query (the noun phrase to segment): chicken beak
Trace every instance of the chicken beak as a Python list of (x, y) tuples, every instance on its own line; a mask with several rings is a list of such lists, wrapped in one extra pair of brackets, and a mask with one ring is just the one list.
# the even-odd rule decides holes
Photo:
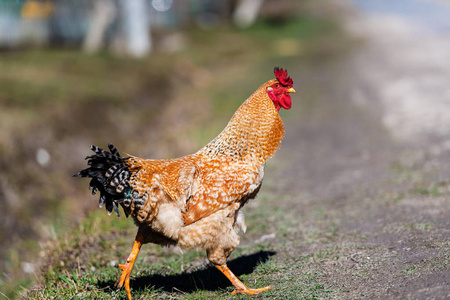
[(296, 93), (295, 89), (291, 87), (292, 88), (287, 89), (286, 92), (291, 93)]

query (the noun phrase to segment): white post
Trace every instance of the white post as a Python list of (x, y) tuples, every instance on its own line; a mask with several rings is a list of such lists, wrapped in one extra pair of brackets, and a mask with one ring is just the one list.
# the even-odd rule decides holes
[(123, 25), (127, 52), (131, 55), (137, 57), (142, 57), (146, 55), (150, 52), (151, 48), (150, 18), (150, 15), (146, 0), (122, 0), (121, 2), (123, 9)]

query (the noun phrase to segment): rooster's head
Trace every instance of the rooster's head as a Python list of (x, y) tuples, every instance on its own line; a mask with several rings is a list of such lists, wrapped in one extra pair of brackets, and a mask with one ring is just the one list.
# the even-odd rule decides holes
[(273, 102), (277, 110), (279, 111), (281, 107), (286, 109), (290, 109), (292, 104), (291, 98), (289, 93), (295, 93), (295, 89), (293, 87), (293, 80), (288, 76), (287, 71), (281, 68), (275, 67), (274, 69), (274, 73), (276, 77), (276, 82), (271, 85), (267, 87), (267, 91), (268, 95)]

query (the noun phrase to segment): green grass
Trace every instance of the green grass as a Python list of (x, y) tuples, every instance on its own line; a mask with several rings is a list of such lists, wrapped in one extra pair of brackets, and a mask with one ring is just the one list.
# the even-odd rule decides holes
[[(35, 299), (48, 299), (56, 296), (60, 297), (89, 299), (124, 298), (125, 292), (115, 290), (113, 285), (120, 273), (114, 265), (124, 262), (129, 252), (136, 228), (129, 220), (106, 215), (103, 210), (97, 210), (88, 215), (75, 229), (54, 241), (48, 246), (47, 258), (39, 287), (28, 292), (28, 297)], [(182, 259), (179, 252), (149, 244), (143, 246), (132, 274), (132, 292), (135, 299), (167, 298), (174, 297), (182, 299), (208, 299), (212, 297), (231, 298), (229, 294), (233, 289), (225, 277), (214, 268), (205, 262), (205, 255), (204, 251), (186, 250)], [(305, 299), (322, 299), (333, 291), (326, 288), (319, 273), (308, 273), (297, 276), (305, 259), (304, 257), (286, 262), (271, 258), (275, 253), (269, 252), (267, 245), (248, 244), (237, 249), (230, 258), (228, 266), (247, 284), (252, 287), (260, 287), (271, 285), (274, 289), (261, 295), (261, 299), (268, 299), (283, 294), (291, 300), (300, 295)], [(260, 218), (260, 212), (249, 212), (249, 225), (257, 228), (251, 236), (263, 234), (266, 228), (257, 226), (265, 221)], [(311, 256), (317, 258), (329, 257), (331, 251), (325, 250)], [(246, 299), (246, 296), (237, 296), (237, 299)]]
[(414, 192), (420, 195), (425, 196), (438, 196), (442, 195), (442, 192), (440, 190), (438, 185), (434, 184), (430, 185), (432, 186), (425, 187), (421, 186), (414, 189)]
[(406, 269), (403, 272), (407, 275), (417, 275), (417, 267), (413, 265), (408, 265)]
[(143, 90), (154, 88), (159, 84), (155, 79), (159, 77), (164, 80), (163, 76), (169, 71), (167, 66), (159, 60), (135, 60), (123, 58), (117, 58), (106, 55), (96, 55), (92, 56), (82, 55), (77, 51), (45, 50), (26, 51), (3, 53), (0, 57), (0, 66), (4, 71), (0, 76), (1, 80), (0, 99), (5, 102), (15, 106), (30, 107), (49, 102), (85, 101), (99, 98), (117, 101), (132, 97)]
[[(56, 296), (61, 297), (91, 299), (102, 299), (113, 297), (125, 298), (125, 291), (115, 291), (114, 284), (121, 272), (114, 266), (124, 262), (130, 249), (136, 227), (128, 219), (107, 216), (103, 211), (92, 213), (77, 227), (73, 231), (54, 241), (47, 249), (47, 260), (44, 266), (40, 287), (28, 291), (28, 297), (35, 299), (48, 299)], [(132, 276), (132, 291), (135, 298), (143, 297), (148, 298), (163, 298), (173, 293), (179, 297), (189, 299), (206, 299), (229, 294), (225, 291), (231, 291), (226, 278), (210, 265), (205, 263), (205, 253), (201, 251), (190, 250), (186, 251), (182, 259), (178, 252), (155, 245), (144, 245), (138, 257)], [(266, 259), (264, 253), (248, 259), (236, 258), (237, 262), (232, 259), (228, 265), (239, 273), (245, 272), (241, 279), (247, 280), (254, 285), (260, 286), (266, 284), (264, 273), (274, 265), (269, 262), (267, 267), (259, 263), (259, 259)], [(241, 263), (251, 261), (251, 265), (242, 270)], [(255, 272), (252, 272), (252, 265), (256, 267)], [(201, 288), (206, 283), (206, 289)]]

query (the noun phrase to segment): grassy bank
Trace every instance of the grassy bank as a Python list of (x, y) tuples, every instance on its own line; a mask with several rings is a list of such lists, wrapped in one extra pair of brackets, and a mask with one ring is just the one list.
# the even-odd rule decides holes
[[(148, 58), (138, 60), (104, 54), (88, 56), (72, 50), (24, 50), (0, 53), (0, 125), (1, 189), (0, 194), (3, 216), (0, 222), (1, 262), (0, 297), (16, 298), (21, 293), (32, 299), (67, 298), (99, 299), (124, 297), (123, 291), (116, 292), (112, 287), (119, 274), (115, 265), (127, 257), (136, 229), (130, 220), (107, 215), (95, 205), (96, 198), (88, 194), (86, 181), (71, 178), (84, 164), (83, 158), (89, 154), (89, 145), (93, 143), (104, 146), (111, 141), (122, 151), (146, 157), (174, 157), (193, 152), (209, 141), (221, 130), (240, 103), (262, 83), (271, 78), (274, 65), (288, 67), (317, 63), (340, 50), (341, 44), (332, 42), (338, 29), (333, 21), (310, 16), (300, 10), (294, 17), (283, 20), (262, 20), (252, 28), (240, 31), (229, 27), (222, 27), (212, 31), (189, 30), (181, 32), (187, 44), (184, 49), (173, 53), (158, 49)], [(229, 283), (205, 263), (204, 252), (186, 251), (183, 257), (177, 252), (152, 245), (145, 245), (133, 273), (132, 287), (135, 298), (170, 297), (207, 299), (213, 296), (228, 297)], [(272, 261), (271, 249), (265, 241), (245, 244), (233, 254), (230, 265), (243, 280), (254, 286), (283, 284), (269, 280), (261, 274), (282, 272), (284, 266)], [(264, 221), (269, 217), (263, 204), (270, 201), (271, 194), (263, 194), (253, 209), (248, 211), (248, 222), (251, 228), (246, 240), (256, 239), (274, 231), (287, 230), (288, 224)], [(314, 282), (317, 273), (300, 278), (311, 287), (306, 292), (318, 296), (330, 292)]]

